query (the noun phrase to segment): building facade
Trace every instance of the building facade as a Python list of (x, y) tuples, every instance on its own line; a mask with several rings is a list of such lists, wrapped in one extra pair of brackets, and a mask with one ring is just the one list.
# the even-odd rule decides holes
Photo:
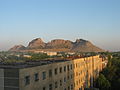
[(95, 79), (99, 74), (99, 72), (103, 69), (102, 65), (103, 59), (98, 56), (90, 56), (92, 57), (88, 57), (71, 60), (65, 60), (59, 61), (59, 60), (51, 62), (47, 61), (47, 63), (45, 64), (29, 66), (25, 65), (18, 65), (5, 67), (5, 66), (0, 67), (0, 90), (83, 90), (86, 88), (94, 87), (93, 86), (94, 77)]

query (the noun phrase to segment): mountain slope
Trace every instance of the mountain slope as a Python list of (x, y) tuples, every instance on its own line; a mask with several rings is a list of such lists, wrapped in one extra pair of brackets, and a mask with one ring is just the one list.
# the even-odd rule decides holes
[(43, 42), (41, 38), (37, 38), (33, 40), (29, 43), (29, 44), (27, 48), (30, 49), (37, 49), (37, 48), (41, 49), (45, 47), (45, 43)]
[(103, 50), (98, 47), (94, 45), (90, 42), (82, 39), (79, 39), (78, 41), (77, 39), (73, 46), (71, 50), (72, 51), (74, 51), (77, 52), (75, 51), (80, 52), (104, 52), (104, 50)]
[(10, 51), (14, 51), (25, 50), (27, 48), (25, 46), (21, 45), (15, 45), (14, 47), (10, 48), (9, 52)]
[(71, 41), (67, 40), (57, 39), (53, 40), (52, 41), (47, 43), (46, 46), (46, 48), (51, 49), (65, 48), (69, 48), (68, 49), (72, 48), (72, 46), (73, 46)]

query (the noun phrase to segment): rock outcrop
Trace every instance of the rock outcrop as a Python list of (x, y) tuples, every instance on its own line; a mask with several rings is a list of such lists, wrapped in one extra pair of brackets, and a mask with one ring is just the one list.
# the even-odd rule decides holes
[(81, 39), (77, 39), (72, 48), (71, 51), (80, 52), (104, 52), (104, 50), (99, 48), (91, 43), (91, 42)]
[(43, 42), (41, 38), (37, 38), (37, 39), (32, 40), (29, 44), (27, 48), (30, 49), (38, 49), (36, 48), (43, 49), (45, 47), (45, 43)]
[(56, 39), (55, 40), (51, 40), (53, 41), (47, 43), (46, 46), (47, 49), (52, 49), (55, 48), (53, 49), (64, 48), (68, 48), (68, 49), (72, 48), (73, 45), (71, 41), (68, 40)]

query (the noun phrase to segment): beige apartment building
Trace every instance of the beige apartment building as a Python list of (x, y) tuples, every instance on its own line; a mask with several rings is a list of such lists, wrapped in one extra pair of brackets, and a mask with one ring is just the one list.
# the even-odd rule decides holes
[(94, 56), (82, 58), (80, 58), (72, 60), (42, 60), (39, 62), (29, 62), (24, 64), (8, 65), (0, 65), (0, 90), (84, 90), (85, 88), (89, 88), (93, 86), (94, 77), (95, 79), (99, 74), (99, 73), (103, 68), (102, 66), (103, 62), (103, 58), (102, 58), (98, 55), (99, 56)]

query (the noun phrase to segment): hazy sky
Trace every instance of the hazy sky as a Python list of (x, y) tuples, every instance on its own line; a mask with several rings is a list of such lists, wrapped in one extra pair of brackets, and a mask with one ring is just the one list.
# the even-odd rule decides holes
[(109, 50), (120, 50), (120, 0), (0, 0), (0, 50), (6, 50), (13, 46), (17, 44), (22, 44), (26, 46), (27, 46), (28, 42), (35, 38), (39, 38), (38, 37), (42, 38), (46, 42), (56, 38), (63, 39), (67, 39), (75, 41), (75, 39), (79, 38), (83, 38), (84, 39), (89, 40), (95, 44), (96, 45), (104, 49)]

